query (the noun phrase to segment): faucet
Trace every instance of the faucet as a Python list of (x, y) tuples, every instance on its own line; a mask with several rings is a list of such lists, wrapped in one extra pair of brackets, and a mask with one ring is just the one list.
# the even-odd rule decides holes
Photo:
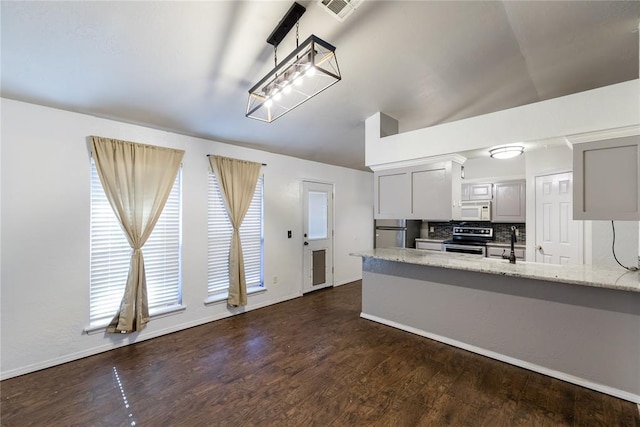
[(516, 226), (511, 226), (511, 239), (510, 254), (507, 256), (503, 254), (503, 258), (509, 260), (509, 263), (514, 264), (516, 263), (515, 251), (514, 250), (514, 245), (517, 240), (516, 239)]

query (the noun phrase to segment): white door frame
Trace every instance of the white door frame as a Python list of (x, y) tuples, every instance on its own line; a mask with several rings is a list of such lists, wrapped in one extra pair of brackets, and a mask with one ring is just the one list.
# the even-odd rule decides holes
[(305, 221), (307, 220), (306, 213), (305, 199), (304, 195), (305, 189), (305, 183), (316, 183), (331, 186), (331, 208), (328, 213), (331, 217), (332, 228), (329, 230), (331, 252), (330, 261), (332, 267), (327, 277), (331, 279), (326, 281), (331, 283), (329, 285), (318, 288), (331, 287), (335, 286), (335, 258), (334, 254), (335, 250), (335, 232), (335, 183), (333, 182), (314, 179), (303, 179), (300, 185), (302, 210), (302, 228), (300, 244), (300, 248), (302, 248), (301, 266), (302, 272), (302, 279), (301, 283), (300, 294), (302, 295), (308, 290), (305, 290), (305, 277), (307, 273), (305, 270), (305, 250), (304, 241), (305, 243), (304, 231), (306, 226)]
[[(537, 249), (536, 248), (537, 244), (536, 240), (537, 232), (537, 205), (538, 201), (537, 198), (536, 183), (538, 178), (553, 175), (568, 173), (573, 174), (573, 170), (568, 170), (564, 169), (550, 170), (544, 171), (533, 175), (533, 181), (531, 185), (534, 202), (532, 211), (533, 213), (533, 221), (527, 221), (527, 259), (535, 263)], [(591, 262), (591, 251), (586, 249), (591, 248), (591, 232), (590, 221), (582, 221), (582, 223), (579, 229), (580, 233), (578, 245), (579, 254), (578, 258), (582, 264)], [(528, 224), (532, 223), (532, 234), (529, 230)], [(587, 222), (590, 222), (588, 227)], [(573, 187), (573, 178), (572, 185)]]

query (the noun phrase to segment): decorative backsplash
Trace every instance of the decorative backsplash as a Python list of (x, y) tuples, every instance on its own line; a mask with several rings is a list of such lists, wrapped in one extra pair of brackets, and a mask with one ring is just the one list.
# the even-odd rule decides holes
[[(443, 240), (448, 240), (452, 238), (452, 227), (462, 225), (470, 227), (488, 227), (487, 222), (469, 222), (471, 221), (459, 222), (454, 221), (448, 222), (429, 222), (423, 221), (421, 235), (423, 238)], [(490, 225), (494, 230), (494, 241), (501, 243), (509, 243), (511, 234), (511, 226), (516, 226), (519, 233), (517, 239), (517, 243), (522, 244), (526, 243), (526, 228), (525, 223), (491, 223)], [(430, 233), (429, 229), (433, 227), (434, 231)]]

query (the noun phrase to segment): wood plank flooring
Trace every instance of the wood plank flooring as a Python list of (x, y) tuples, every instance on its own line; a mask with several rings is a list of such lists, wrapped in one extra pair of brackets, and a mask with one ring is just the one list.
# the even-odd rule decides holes
[(342, 287), (318, 291), (297, 299), (5, 381), (0, 383), (0, 418), (2, 426), (441, 426), (640, 426), (639, 408), (634, 404), (359, 318), (361, 303), (361, 284), (356, 282)]

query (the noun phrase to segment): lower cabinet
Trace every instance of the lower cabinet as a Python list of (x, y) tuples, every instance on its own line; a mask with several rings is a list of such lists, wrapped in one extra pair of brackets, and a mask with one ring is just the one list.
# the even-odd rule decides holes
[(432, 242), (416, 241), (416, 249), (428, 250), (433, 251), (441, 251), (443, 250), (442, 245), (443, 247), (442, 243), (438, 242)]
[[(487, 257), (492, 258), (503, 258), (503, 254), (508, 257), (510, 253), (510, 248), (502, 246), (493, 246), (487, 245)], [(525, 249), (523, 248), (514, 248), (514, 252), (517, 260), (526, 261)]]

